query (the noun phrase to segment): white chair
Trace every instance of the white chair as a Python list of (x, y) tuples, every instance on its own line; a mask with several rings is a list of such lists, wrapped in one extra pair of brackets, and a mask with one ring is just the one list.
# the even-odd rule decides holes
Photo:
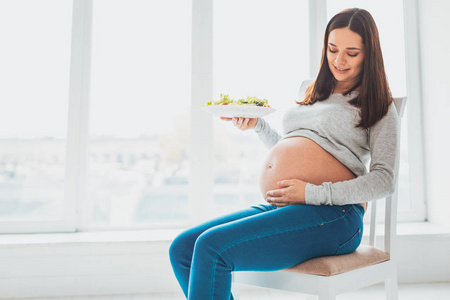
[[(287, 269), (274, 272), (233, 272), (233, 295), (235, 299), (239, 299), (239, 284), (243, 284), (308, 294), (317, 295), (319, 300), (335, 300), (338, 294), (354, 290), (384, 281), (387, 300), (398, 300), (396, 261), (397, 263), (396, 244), (397, 207), (398, 194), (397, 187), (397, 181), (394, 194), (386, 198), (384, 230), (384, 249), (375, 247), (376, 233), (376, 223), (377, 201), (370, 201), (371, 211), (369, 242), (368, 246), (361, 244), (355, 252), (343, 255), (314, 258)], [(401, 119), (406, 105), (406, 97), (393, 99), (398, 113)]]

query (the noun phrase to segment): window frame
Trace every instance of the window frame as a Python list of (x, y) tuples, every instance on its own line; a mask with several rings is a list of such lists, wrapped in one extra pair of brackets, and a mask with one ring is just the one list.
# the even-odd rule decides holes
[(421, 66), (419, 16), (418, 6), (416, 0), (403, 0), (403, 9), (405, 40), (405, 55), (407, 104), (408, 130), (408, 144), (410, 172), (410, 182), (411, 208), (407, 211), (398, 211), (398, 218), (400, 222), (423, 221), (427, 220), (426, 209), (425, 163), (424, 134), (423, 97), (421, 71)]
[(66, 200), (71, 211), (69, 218), (74, 226), (74, 230), (79, 230), (82, 226), (83, 222), (82, 217), (83, 217), (82, 208), (86, 205), (87, 185), (88, 151), (89, 121), (90, 110), (91, 78), (92, 32), (93, 26), (93, 0), (78, 0), (73, 2), (73, 14), (72, 47), (70, 74), (69, 97), (69, 107), (67, 151), (66, 196)]

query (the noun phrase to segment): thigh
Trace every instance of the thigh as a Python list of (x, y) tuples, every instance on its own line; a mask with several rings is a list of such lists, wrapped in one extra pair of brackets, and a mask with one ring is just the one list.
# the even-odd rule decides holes
[(232, 271), (248, 270), (261, 271), (271, 271), (283, 269), (314, 257), (337, 254), (339, 248), (354, 236), (358, 229), (362, 236), (362, 222), (360, 215), (352, 205), (340, 206), (321, 206), (293, 205), (282, 208), (271, 210), (240, 219), (214, 226), (203, 233), (198, 241), (205, 245), (226, 263)]
[(191, 256), (195, 244), (199, 236), (206, 231), (217, 226), (246, 218), (269, 211), (276, 209), (276, 207), (269, 205), (256, 205), (258, 206), (253, 206), (247, 209), (236, 212), (215, 218), (206, 222), (197, 225), (184, 231), (175, 238), (172, 244), (171, 248), (182, 248), (182, 251), (188, 251)]

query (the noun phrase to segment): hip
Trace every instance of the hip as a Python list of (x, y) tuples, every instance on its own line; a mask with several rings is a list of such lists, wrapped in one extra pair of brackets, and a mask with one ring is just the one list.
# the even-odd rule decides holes
[(270, 205), (258, 205), (257, 208), (268, 212), (266, 222), (266, 230), (273, 232), (290, 231), (293, 244), (299, 243), (300, 247), (303, 244), (309, 244), (308, 248), (314, 245), (311, 253), (314, 257), (319, 256), (343, 254), (352, 252), (359, 246), (363, 233), (363, 219), (365, 210), (363, 206), (359, 204), (351, 204), (340, 206), (322, 206), (300, 205), (292, 205), (281, 208), (275, 208)]

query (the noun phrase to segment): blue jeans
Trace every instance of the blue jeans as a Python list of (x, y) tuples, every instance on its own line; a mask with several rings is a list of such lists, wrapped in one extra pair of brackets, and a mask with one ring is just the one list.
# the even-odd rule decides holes
[(359, 245), (362, 237), (364, 209), (360, 204), (340, 206), (323, 206), (293, 205), (280, 208), (269, 205), (259, 205), (212, 220), (185, 231), (175, 238), (170, 248), (170, 259), (176, 277), (187, 299), (192, 300), (226, 300), (233, 299), (231, 294), (232, 272), (237, 271), (270, 271), (281, 270), (315, 257), (342, 254), (353, 252)]

